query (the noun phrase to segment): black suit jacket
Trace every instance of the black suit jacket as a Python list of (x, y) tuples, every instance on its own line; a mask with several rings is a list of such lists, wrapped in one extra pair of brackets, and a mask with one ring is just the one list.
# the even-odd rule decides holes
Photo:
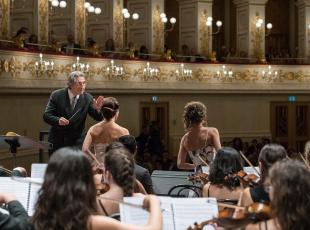
[[(79, 98), (73, 111), (71, 111), (70, 101), (68, 93), (68, 88), (64, 88), (52, 92), (44, 113), (43, 118), (45, 122), (51, 125), (48, 141), (53, 144), (53, 151), (65, 146), (81, 146), (84, 140), (85, 136), (84, 129), (85, 125), (85, 121), (88, 114), (97, 121), (101, 121), (103, 118), (101, 112), (97, 111), (93, 105), (93, 98), (90, 94), (85, 92), (79, 96)], [(67, 126), (59, 126), (58, 122), (60, 117), (63, 117), (69, 120), (70, 118), (70, 124)]]
[(28, 222), (28, 217), (27, 213), (21, 204), (17, 201), (12, 201), (8, 203), (8, 210), (10, 214), (11, 215), (7, 215), (0, 212), (0, 229), (5, 230), (13, 230), (11, 229), (17, 230), (21, 230), (32, 229), (29, 227), (31, 227), (29, 223)]
[(153, 194), (153, 187), (151, 177), (149, 172), (148, 169), (142, 167), (142, 166), (135, 164), (134, 170), (135, 176), (136, 174), (136, 179), (137, 179), (141, 182), (145, 189), (148, 194)]

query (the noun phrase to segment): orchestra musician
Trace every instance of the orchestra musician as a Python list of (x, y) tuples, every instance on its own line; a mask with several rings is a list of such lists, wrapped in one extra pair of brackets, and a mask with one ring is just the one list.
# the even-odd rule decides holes
[[(208, 166), (208, 164), (214, 160), (215, 155), (216, 151), (221, 148), (220, 138), (219, 133), (217, 129), (212, 127), (205, 127), (207, 120), (207, 113), (206, 106), (202, 103), (197, 101), (193, 101), (186, 104), (183, 115), (184, 123), (187, 133), (182, 137), (178, 154), (177, 163), (178, 168), (186, 170), (192, 170), (199, 166)], [(187, 160), (188, 156), (190, 157), (193, 163), (188, 163)]]
[(265, 188), (268, 192), (271, 200), (271, 213), (274, 218), (264, 222), (260, 222), (254, 225), (248, 225), (246, 230), (293, 230), (291, 229), (306, 230), (310, 228), (310, 220), (309, 216), (310, 210), (310, 171), (306, 168), (304, 164), (296, 160), (285, 159), (275, 163), (271, 168), (269, 174), (268, 179), (264, 184)]
[[(55, 152), (52, 156), (48, 164), (44, 178), (44, 182), (40, 191), (37, 203), (35, 207), (35, 212), (31, 220), (34, 229), (39, 230), (43, 229), (48, 230), (56, 229), (60, 230), (86, 229), (96, 230), (103, 229), (136, 230), (158, 230), (162, 229), (162, 218), (160, 204), (158, 198), (152, 195), (146, 197), (144, 201), (144, 206), (149, 208), (150, 214), (147, 224), (143, 226), (128, 225), (111, 218), (100, 215), (98, 216), (96, 200), (96, 191), (92, 173), (91, 165), (84, 153), (76, 149), (66, 148), (62, 148)], [(125, 160), (131, 162), (128, 158)]]
[[(108, 97), (104, 99), (103, 105), (100, 109), (104, 119), (100, 122), (90, 127), (88, 131), (82, 147), (83, 152), (90, 153), (95, 153), (105, 152), (105, 148), (114, 141), (117, 141), (120, 136), (129, 135), (129, 131), (125, 128), (117, 124), (116, 121), (119, 115), (119, 104), (115, 97)], [(94, 147), (94, 151), (92, 152), (90, 148)]]
[(247, 188), (244, 190), (240, 196), (239, 203), (240, 206), (247, 206), (255, 202), (262, 202), (269, 203), (270, 199), (268, 194), (264, 189), (263, 185), (265, 181), (268, 176), (268, 172), (270, 168), (274, 163), (287, 157), (287, 153), (283, 146), (282, 146), (278, 144), (268, 144), (264, 146), (260, 152), (258, 160), (259, 164), (260, 172), (260, 180), (256, 186)]
[(243, 170), (243, 167), (240, 155), (236, 150), (230, 147), (222, 147), (217, 153), (213, 162), (211, 163), (209, 175), (208, 179), (209, 181), (203, 188), (203, 197), (215, 197), (222, 200), (228, 199), (231, 200), (238, 200), (239, 197), (243, 189), (239, 180), (234, 175), (241, 170)]

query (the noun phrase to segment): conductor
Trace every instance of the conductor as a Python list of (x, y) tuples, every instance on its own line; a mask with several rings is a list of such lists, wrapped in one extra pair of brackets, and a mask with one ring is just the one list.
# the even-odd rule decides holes
[(48, 141), (53, 145), (51, 153), (64, 146), (77, 146), (81, 148), (85, 137), (84, 128), (87, 115), (88, 113), (94, 120), (101, 121), (103, 117), (100, 111), (104, 100), (103, 96), (99, 96), (96, 100), (89, 93), (85, 92), (86, 84), (84, 73), (79, 71), (75, 71), (70, 73), (67, 83), (68, 87), (56, 90), (51, 93), (48, 103), (46, 106), (43, 116), (44, 121), (51, 126), (49, 133)]

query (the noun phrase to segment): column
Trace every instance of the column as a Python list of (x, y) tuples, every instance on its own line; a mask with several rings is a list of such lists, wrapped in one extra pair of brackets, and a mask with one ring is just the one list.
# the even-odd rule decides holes
[[(257, 59), (260, 62), (265, 62), (265, 5), (268, 0), (234, 0), (234, 4), (236, 4), (237, 28), (237, 33), (236, 37), (237, 43), (237, 53), (242, 57), (248, 57)], [(260, 19), (260, 26), (257, 24)]]
[(49, 16), (48, 12), (49, 8), (49, 1), (47, 0), (39, 0), (38, 3), (38, 43), (41, 44), (47, 44), (48, 42), (49, 24)]
[(309, 58), (310, 54), (310, 47), (309, 43), (310, 35), (310, 27), (309, 29), (310, 21), (310, 0), (298, 0), (296, 4), (298, 8), (298, 57), (305, 58)]
[(225, 26), (224, 25), (225, 33), (225, 44), (226, 48), (230, 48), (231, 47), (230, 42), (230, 22), (231, 18), (230, 11), (231, 4), (231, 0), (225, 0), (224, 4), (225, 8), (224, 24)]
[(86, 34), (85, 24), (86, 20), (86, 12), (84, 8), (84, 6), (85, 0), (75, 0), (74, 11), (74, 15), (75, 19), (74, 24), (74, 32), (75, 42), (81, 45), (81, 46), (85, 46)]
[(3, 39), (7, 40), (10, 39), (10, 28), (10, 0), (0, 0), (0, 38)]
[(210, 27), (206, 26), (207, 17), (212, 16), (212, 6), (213, 0), (194, 0), (190, 1), (186, 0), (179, 0), (179, 13), (180, 17), (179, 22), (180, 27), (179, 30), (179, 35), (180, 47), (185, 44), (196, 53), (203, 54), (201, 55), (209, 56), (212, 50), (212, 26)]

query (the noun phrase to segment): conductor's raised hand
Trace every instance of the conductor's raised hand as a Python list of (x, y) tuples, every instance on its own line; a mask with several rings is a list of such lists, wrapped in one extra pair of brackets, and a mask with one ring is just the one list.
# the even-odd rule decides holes
[(93, 99), (93, 103), (96, 110), (99, 111), (103, 105), (104, 103), (104, 97), (103, 96), (99, 96), (97, 99)]
[(68, 122), (70, 121), (63, 117), (60, 117), (58, 122), (60, 126), (65, 126), (69, 125), (70, 122)]

